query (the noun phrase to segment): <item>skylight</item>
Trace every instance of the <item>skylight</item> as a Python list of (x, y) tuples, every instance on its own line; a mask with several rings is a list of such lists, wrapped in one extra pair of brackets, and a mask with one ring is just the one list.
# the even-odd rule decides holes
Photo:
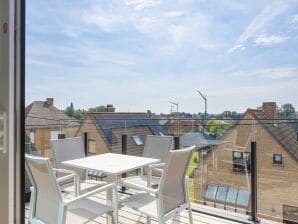
[(141, 140), (140, 136), (132, 136), (133, 139), (136, 145), (143, 145), (143, 141)]

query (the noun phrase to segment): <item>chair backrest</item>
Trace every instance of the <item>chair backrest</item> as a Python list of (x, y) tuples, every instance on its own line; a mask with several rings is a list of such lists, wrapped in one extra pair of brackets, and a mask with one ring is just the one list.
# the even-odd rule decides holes
[(62, 169), (75, 170), (82, 180), (86, 178), (86, 170), (78, 169), (65, 166), (61, 163), (64, 161), (82, 158), (86, 157), (85, 156), (84, 146), (81, 137), (76, 137), (72, 138), (68, 138), (64, 139), (52, 140), (50, 142), (51, 147), (54, 161), (55, 163), (55, 167), (59, 169)]
[(147, 135), (146, 138), (144, 147), (143, 156), (146, 157), (160, 159), (161, 162), (166, 162), (168, 158), (169, 152), (169, 151), (173, 149), (174, 145), (174, 140), (172, 136), (163, 136)]
[(169, 212), (173, 209), (178, 207), (182, 204), (186, 203), (188, 201), (186, 192), (187, 192), (185, 180), (186, 178), (186, 174), (195, 146), (194, 146), (183, 149), (177, 150), (171, 150), (169, 153), (169, 158), (164, 169), (163, 175), (162, 175), (159, 187), (159, 191), (162, 195), (163, 201), (163, 209), (165, 213)]
[(41, 221), (45, 223), (54, 224), (59, 220), (59, 208), (61, 208), (62, 202), (62, 196), (57, 182), (54, 174), (50, 160), (47, 158), (25, 154), (25, 162), (26, 170), (33, 186), (33, 191), (31, 197), (31, 210), (32, 218)]

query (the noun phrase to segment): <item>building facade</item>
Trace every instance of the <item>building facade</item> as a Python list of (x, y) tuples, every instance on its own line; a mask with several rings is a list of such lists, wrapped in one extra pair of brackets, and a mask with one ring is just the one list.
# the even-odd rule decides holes
[(276, 104), (273, 102), (263, 103), (262, 108), (257, 110), (249, 109), (245, 112), (242, 118), (222, 139), (222, 143), (204, 157), (200, 168), (195, 171), (195, 198), (197, 202), (234, 211), (248, 213), (250, 202), (250, 142), (255, 140), (257, 145), (257, 207), (258, 216), (268, 219), (290, 223), (297, 223), (292, 220), (298, 220), (298, 142), (296, 130), (284, 121), (277, 120), (276, 109)]
[(26, 107), (25, 121), (26, 127), (26, 135), (29, 136), (30, 141), (26, 142), (27, 146), (28, 145), (32, 144), (37, 151), (39, 155), (47, 157), (52, 158), (52, 156), (49, 142), (52, 140), (58, 139), (59, 135), (65, 137), (74, 137), (80, 125), (75, 119), (68, 116), (65, 113), (54, 106), (54, 98), (47, 98), (46, 101), (36, 101), (32, 103)]
[(127, 135), (127, 154), (132, 155), (142, 155), (145, 140), (147, 135), (165, 135), (166, 133), (157, 120), (148, 118), (146, 113), (132, 113), (110, 112), (99, 112), (97, 113), (87, 113), (85, 119), (77, 133), (76, 136), (81, 136), (84, 140), (87, 153), (92, 154), (100, 154), (109, 152), (118, 153), (122, 153), (122, 135)]

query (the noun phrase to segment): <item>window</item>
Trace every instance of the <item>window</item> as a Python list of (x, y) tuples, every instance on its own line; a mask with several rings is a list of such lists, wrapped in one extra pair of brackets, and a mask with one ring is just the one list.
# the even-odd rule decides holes
[(59, 131), (51, 131), (51, 140), (58, 140)]
[(136, 145), (143, 145), (143, 142), (139, 136), (132, 136), (133, 139)]
[(161, 136), (165, 136), (165, 134), (163, 132), (159, 131), (159, 135)]
[(250, 173), (250, 153), (248, 152), (243, 152), (233, 151), (233, 171), (236, 172), (246, 172), (246, 168), (248, 173), (249, 171)]
[(282, 155), (280, 154), (274, 154), (273, 157), (273, 164), (282, 164)]
[(245, 190), (240, 190), (239, 188), (237, 200), (237, 204), (238, 206), (247, 207), (249, 203), (250, 194), (249, 191)]
[(223, 186), (219, 186), (217, 192), (216, 196), (216, 200), (224, 203), (226, 199), (226, 195), (228, 190), (228, 188)]
[(238, 189), (234, 188), (229, 188), (227, 194), (226, 199), (226, 203), (229, 204), (236, 204), (237, 197), (238, 193)]
[(91, 153), (95, 154), (96, 152), (96, 141), (93, 139), (88, 139), (88, 153)]
[(29, 133), (30, 140), (32, 144), (35, 144), (35, 132), (34, 131), (30, 131), (30, 135)]
[(205, 196), (206, 199), (210, 200), (214, 200), (216, 195), (218, 186), (214, 184), (208, 184), (207, 189)]
[(250, 193), (248, 190), (240, 189), (213, 184), (208, 184), (207, 189), (205, 195), (205, 199), (210, 201), (214, 201), (219, 203), (222, 204), (226, 204), (231, 205), (237, 207), (248, 207), (250, 198)]

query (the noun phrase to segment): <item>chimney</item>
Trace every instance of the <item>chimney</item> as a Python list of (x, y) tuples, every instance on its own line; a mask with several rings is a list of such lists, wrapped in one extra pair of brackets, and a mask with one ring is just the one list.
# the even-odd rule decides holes
[(52, 106), (54, 105), (54, 99), (52, 98), (47, 98), (46, 101), (47, 105)]
[(107, 111), (105, 112), (115, 112), (115, 109), (113, 105), (111, 104), (109, 104), (107, 105), (105, 110)]
[(277, 106), (275, 102), (263, 102), (263, 104), (262, 109), (265, 114), (268, 120), (269, 119), (274, 119), (276, 118), (276, 114)]

